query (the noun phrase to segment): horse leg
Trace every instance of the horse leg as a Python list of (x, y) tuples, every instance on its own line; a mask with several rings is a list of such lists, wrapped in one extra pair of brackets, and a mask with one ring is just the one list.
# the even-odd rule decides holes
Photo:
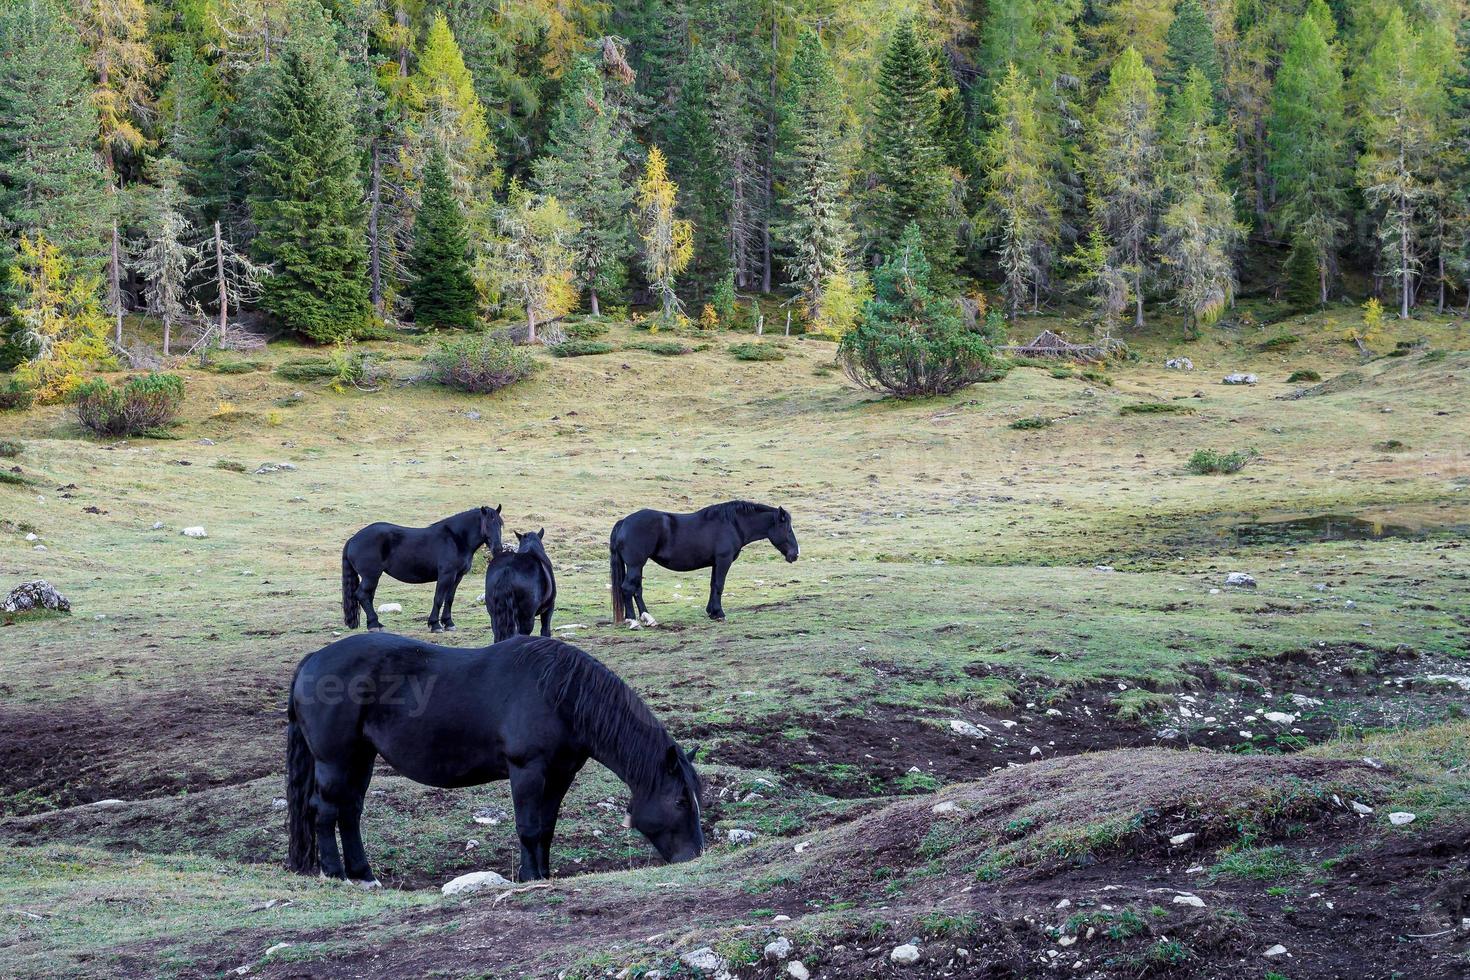
[(452, 607), (458, 587), (463, 576), (459, 574), (446, 587), (444, 599), (443, 613), (440, 622), (445, 631), (453, 631), (457, 629), (452, 620)]
[(339, 809), (339, 821), (346, 875), (349, 879), (360, 883), (367, 888), (382, 887), (372, 873), (361, 837), (360, 820), (364, 801), (373, 772), (374, 756), (370, 754), (354, 763), (349, 772), (349, 793), (346, 801)]
[(511, 764), (509, 774), (517, 831), (520, 843), (520, 865), (516, 877), (518, 881), (531, 881), (544, 877), (540, 867), (539, 846), (543, 832), (542, 817), (543, 813), (542, 804), (546, 789), (546, 765), (543, 759), (535, 758), (522, 765)]
[(631, 628), (637, 628), (641, 625), (638, 606), (641, 602), (641, 591), (643, 564), (633, 565), (628, 563), (623, 581), (625, 624)]
[(432, 608), (428, 623), (431, 632), (437, 633), (443, 630), (440, 620), (441, 606), (443, 605), (446, 588), (446, 580), (442, 578), (436, 583), (434, 599)]
[(376, 611), (375, 598), (375, 593), (381, 573), (380, 571), (362, 576), (355, 597), (366, 617), (366, 623), (368, 631), (381, 632), (383, 628)]
[(518, 635), (532, 636), (535, 618), (534, 609), (528, 605), (517, 608), (516, 613), (517, 622), (516, 627)]
[(643, 594), (643, 564), (631, 569), (625, 582), (630, 586), (632, 598), (627, 608), (632, 608), (632, 603), (636, 602), (638, 614), (637, 621), (641, 625), (650, 627), (657, 626), (657, 622), (647, 608)]
[(712, 571), (709, 602), (706, 609), (708, 616), (713, 620), (722, 621), (726, 618), (722, 608), (722, 596), (727, 574), (731, 564), (731, 560), (720, 558), (716, 558)]
[(563, 800), (579, 768), (580, 764), (573, 766), (549, 765), (545, 779), (545, 785), (541, 808), (541, 836), (536, 849), (542, 876), (547, 878), (551, 877), (550, 849)]
[(551, 621), (554, 611), (554, 607), (547, 607), (540, 615), (540, 620), (541, 624), (540, 633), (541, 637), (552, 637)]
[[(337, 826), (342, 811), (352, 805), (349, 773), (345, 767), (317, 760), (315, 768), (316, 790), (313, 800), (320, 868), (322, 876), (330, 878), (346, 878), (346, 873), (337, 842)], [(360, 807), (361, 799), (355, 803)]]

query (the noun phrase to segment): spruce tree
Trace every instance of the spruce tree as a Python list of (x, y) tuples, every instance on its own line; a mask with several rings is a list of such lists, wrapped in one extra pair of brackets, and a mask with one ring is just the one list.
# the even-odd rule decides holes
[(991, 124), (981, 148), (982, 196), (977, 222), (995, 248), (1004, 278), (1004, 288), (1010, 315), (1014, 317), (1029, 295), (1034, 307), (1060, 236), (1060, 211), (1058, 198), (1047, 173), (1049, 154), (1038, 116), (1034, 89), (1013, 65), (994, 90)]
[(1296, 24), (1274, 83), (1268, 129), (1270, 172), (1277, 185), (1276, 223), (1292, 242), (1292, 272), (1310, 267), (1317, 284), (1317, 303), (1327, 303), (1332, 278), (1336, 274), (1338, 241), (1343, 231), (1349, 178), (1348, 129), (1344, 106), (1342, 72), (1329, 35), (1324, 33), (1323, 23), (1332, 24), (1323, 0), (1315, 0)]
[(810, 321), (817, 318), (828, 281), (846, 269), (852, 234), (843, 193), (841, 130), (843, 106), (832, 62), (819, 36), (809, 30), (801, 36), (790, 70), (790, 79), (782, 99), (777, 152), (779, 218), (772, 230), (783, 255), (788, 278), (800, 293)]
[(409, 264), (410, 282), (407, 292), (412, 301), (415, 321), (418, 325), (469, 328), (475, 325), (477, 296), (470, 273), (468, 227), (460, 205), (453, 192), (444, 153), (436, 148), (432, 152), (422, 178), (422, 200), (414, 226), (414, 240)]
[(1234, 253), (1245, 230), (1235, 220), (1234, 196), (1226, 189), (1223, 178), (1230, 147), (1227, 130), (1213, 121), (1217, 115), (1208, 79), (1198, 67), (1191, 67), (1172, 99), (1165, 124), (1167, 191), (1168, 203), (1160, 222), (1160, 259), (1167, 281), (1175, 291), (1174, 304), (1189, 316), (1191, 331), (1217, 320), (1234, 300)]
[(103, 257), (102, 231), (105, 221), (103, 173), (96, 154), (98, 124), (77, 33), (52, 0), (0, 4), (0, 221), (7, 243), (17, 234), (44, 235), (50, 244), (87, 268), (96, 268)]
[(986, 6), (986, 16), (981, 20), (979, 41), (976, 57), (978, 76), (974, 87), (973, 104), (979, 118), (988, 119), (994, 111), (993, 93), (1012, 66), (1033, 85), (1039, 85), (1050, 58), (1039, 28), (1040, 13), (1036, 0), (992, 0)]
[(631, 250), (631, 228), (628, 215), (633, 196), (633, 184), (626, 165), (631, 141), (629, 118), (607, 97), (602, 73), (589, 58), (579, 58), (563, 82), (563, 97), (551, 124), (546, 154), (535, 164), (535, 174), (541, 190), (561, 201), (580, 226), (573, 239), (575, 281), (579, 292), (586, 292), (592, 314), (600, 315), (600, 297), (619, 293), (626, 280), (626, 263)]
[(1184, 83), (1191, 68), (1197, 69), (1208, 79), (1212, 98), (1219, 99), (1223, 93), (1223, 72), (1212, 26), (1207, 14), (1199, 0), (1180, 0), (1165, 38), (1167, 46), (1166, 63), (1159, 80), (1165, 93), (1172, 92)]
[(185, 314), (186, 282), (190, 269), (201, 251), (192, 243), (196, 236), (186, 212), (186, 195), (181, 184), (182, 165), (176, 160), (165, 156), (152, 164), (151, 173), (154, 185), (147, 201), (144, 247), (132, 264), (147, 281), (146, 294), (150, 311), (159, 316), (163, 324), (163, 356), (169, 356), (173, 331)]
[(273, 274), (262, 283), (260, 307), (285, 326), (319, 342), (348, 337), (368, 323), (372, 313), (367, 286), (367, 257), (355, 134), (351, 124), (351, 99), (344, 66), (331, 42), (331, 31), (323, 15), (303, 6), (304, 14), (276, 59), (256, 71), (257, 101), (252, 123), (255, 140), (250, 206), (258, 232), (253, 249), (258, 260), (271, 266)]
[(181, 183), (189, 199), (189, 206), (197, 223), (205, 225), (218, 219), (230, 197), (232, 183), (227, 167), (227, 151), (220, 95), (209, 68), (188, 44), (180, 44), (174, 52), (161, 102), (164, 141), (169, 154), (181, 164)]
[(879, 73), (877, 102), (870, 130), (869, 159), (872, 187), (866, 199), (865, 224), (874, 249), (880, 256), (894, 255), (899, 241), (910, 224), (918, 226), (924, 252), (942, 282), (956, 265), (957, 226), (950, 203), (951, 179), (941, 138), (941, 105), (932, 56), (913, 19), (905, 20), (896, 28), (888, 44)]
[(1449, 189), (1446, 228), (1442, 249), (1446, 275), (1465, 295), (1465, 311), (1470, 314), (1470, 18), (1461, 23), (1459, 43), (1460, 61), (1452, 75), (1448, 90), (1449, 111), (1447, 116), (1451, 121), (1445, 164)]
[(1113, 265), (1125, 269), (1133, 285), (1136, 326), (1143, 326), (1144, 282), (1151, 273), (1154, 259), (1151, 250), (1161, 192), (1157, 97), (1154, 77), (1136, 50), (1129, 46), (1111, 67), (1108, 84), (1097, 102), (1090, 140), (1090, 194), (1092, 209), (1115, 253)]

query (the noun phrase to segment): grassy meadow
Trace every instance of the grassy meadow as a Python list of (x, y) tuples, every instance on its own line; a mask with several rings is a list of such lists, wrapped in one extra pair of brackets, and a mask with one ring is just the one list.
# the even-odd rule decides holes
[[(1167, 975), (1213, 977), (1454, 976), (1467, 965), (1465, 836), (1470, 832), (1470, 592), (1470, 324), (1451, 317), (1390, 324), (1370, 360), (1343, 339), (1358, 311), (1347, 308), (1183, 341), (1163, 327), (1130, 340), (1132, 358), (1101, 368), (1024, 361), (999, 379), (939, 400), (889, 403), (848, 383), (824, 340), (765, 336), (782, 360), (740, 359), (735, 333), (682, 338), (683, 355), (633, 348), (647, 334), (615, 323), (606, 354), (550, 358), (532, 379), (488, 398), (414, 383), (427, 338), (364, 344), (383, 372), (373, 392), (284, 379), (276, 366), (328, 353), (281, 343), (207, 367), (187, 363), (185, 415), (169, 439), (86, 439), (64, 405), (0, 415), (0, 437), (22, 445), (0, 490), (0, 584), (45, 577), (73, 601), (71, 616), (22, 617), (0, 628), (0, 975), (399, 975), (620, 977), (694, 975), (679, 957), (705, 945), (737, 976), (782, 976), (794, 957), (814, 976)], [(507, 786), (432, 791), (381, 770), (364, 814), (365, 840), (386, 890), (372, 894), (284, 873), (281, 798), (285, 689), (297, 660), (340, 634), (340, 545), (372, 520), (420, 525), (479, 504), (503, 505), (508, 532), (543, 527), (558, 579), (557, 633), (604, 660), (640, 692), (681, 742), (706, 746), (711, 854), (688, 866), (656, 867), (651, 848), (619, 826), (623, 785), (591, 763), (565, 806), (548, 887), (448, 901), (436, 886), (469, 869), (514, 870)], [(614, 520), (642, 506), (685, 511), (734, 497), (787, 506), (802, 548), (796, 565), (757, 543), (730, 570), (722, 624), (704, 618), (709, 577), (649, 568), (646, 595), (660, 627), (630, 632), (609, 624), (606, 539)], [(458, 591), (452, 644), (488, 644), (481, 557)], [(403, 604), (386, 628), (423, 637), (433, 589), (383, 579), (376, 600)], [(1253, 454), (1237, 474), (1191, 473), (1196, 450)], [(767, 962), (761, 950), (779, 932), (797, 951)], [(912, 941), (920, 963), (899, 968), (888, 951)], [(1054, 323), (1040, 318), (1015, 325), (1015, 341)], [(1204, 907), (1168, 900), (1169, 888), (1203, 896)], [(1221, 377), (1245, 370), (1259, 383), (1227, 387)]]

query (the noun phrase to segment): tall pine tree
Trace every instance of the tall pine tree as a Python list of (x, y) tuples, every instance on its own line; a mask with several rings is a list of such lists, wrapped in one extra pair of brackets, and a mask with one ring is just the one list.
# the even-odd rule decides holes
[(475, 321), (477, 294), (470, 273), (468, 228), (461, 207), (453, 192), (444, 153), (436, 147), (432, 152), (422, 178), (422, 202), (416, 218), (414, 240), (409, 269), (412, 278), (408, 290), (413, 306), (415, 322), (421, 326), (473, 327)]
[(258, 260), (271, 266), (274, 273), (263, 282), (260, 306), (285, 326), (319, 342), (346, 338), (367, 325), (371, 317), (362, 197), (357, 168), (358, 149), (352, 124), (350, 91), (345, 66), (331, 43), (332, 31), (323, 14), (306, 5), (278, 57), (255, 71), (253, 78), (257, 101), (253, 115), (255, 146), (250, 205), (258, 233), (253, 249)]
[(223, 114), (220, 95), (209, 68), (188, 44), (182, 44), (175, 50), (161, 102), (164, 141), (170, 155), (181, 164), (181, 183), (189, 199), (189, 206), (196, 221), (204, 225), (219, 219), (231, 193), (231, 180), (227, 165)]
[(1212, 99), (1219, 99), (1223, 91), (1223, 72), (1212, 27), (1207, 14), (1199, 0), (1180, 0), (1166, 35), (1166, 63), (1159, 80), (1164, 91), (1171, 92), (1183, 85), (1191, 68), (1197, 69), (1208, 79)]
[(1331, 36), (1323, 30), (1333, 22), (1322, 0), (1315, 0), (1298, 21), (1275, 78), (1268, 129), (1271, 174), (1277, 187), (1276, 225), (1290, 238), (1295, 263), (1311, 270), (1318, 287), (1317, 302), (1326, 304), (1337, 267), (1338, 242), (1343, 230), (1350, 175), (1342, 74)]

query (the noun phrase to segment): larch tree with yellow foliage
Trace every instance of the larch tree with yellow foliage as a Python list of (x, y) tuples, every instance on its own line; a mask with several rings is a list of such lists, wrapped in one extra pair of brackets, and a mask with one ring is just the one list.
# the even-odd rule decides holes
[(651, 290), (661, 299), (661, 316), (666, 321), (672, 321), (680, 312), (680, 303), (675, 287), (676, 278), (689, 264), (693, 256), (693, 224), (677, 218), (674, 211), (679, 189), (668, 175), (666, 158), (658, 146), (650, 149), (644, 174), (637, 187), (637, 228), (644, 247), (644, 268)]
[(82, 373), (110, 360), (106, 338), (108, 323), (98, 303), (98, 286), (95, 277), (79, 274), (62, 252), (42, 235), (22, 236), (18, 244), (18, 256), (10, 271), (12, 293), (16, 296), (12, 312), (17, 328), (17, 340), (28, 357), (15, 371), (20, 381), (33, 389), (36, 400), (45, 402), (62, 400), (82, 379)]
[(497, 237), (488, 250), (488, 266), (481, 282), (488, 282), (503, 304), (515, 303), (524, 309), (527, 319), (527, 343), (537, 343), (537, 325), (565, 315), (577, 305), (578, 293), (574, 280), (575, 253), (572, 245), (579, 225), (555, 196), (534, 193), (513, 180), (505, 205), (495, 213)]
[(445, 17), (440, 12), (431, 23), (410, 85), (412, 106), (417, 116), (420, 136), (426, 147), (436, 147), (443, 152), (456, 195), (464, 204), (472, 203), (485, 180), (494, 176), (495, 149), (486, 119), (486, 111), (476, 92), (473, 78)]

